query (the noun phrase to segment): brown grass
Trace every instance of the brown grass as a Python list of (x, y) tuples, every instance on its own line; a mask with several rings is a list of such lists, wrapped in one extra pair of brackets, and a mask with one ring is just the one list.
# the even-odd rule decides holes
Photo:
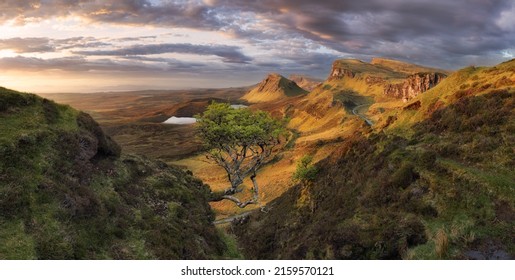
[(448, 253), (449, 245), (448, 235), (447, 234), (444, 229), (439, 229), (435, 236), (435, 241), (434, 239), (435, 245), (435, 252), (437, 256), (441, 259), (445, 258)]

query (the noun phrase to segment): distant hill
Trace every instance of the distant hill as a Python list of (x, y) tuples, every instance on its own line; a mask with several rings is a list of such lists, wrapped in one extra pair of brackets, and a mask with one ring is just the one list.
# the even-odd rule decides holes
[(188, 173), (159, 161), (123, 154), (118, 144), (105, 135), (96, 122), (87, 114), (36, 96), (0, 88), (0, 259), (195, 259), (218, 258), (224, 253), (225, 246), (212, 223), (214, 215), (209, 206), (207, 196), (209, 189), (198, 179)]
[(242, 99), (252, 103), (256, 103), (265, 102), (275, 101), (289, 97), (299, 96), (307, 93), (307, 91), (298, 86), (295, 82), (288, 79), (276, 73), (271, 73), (261, 82), (254, 88), (242, 97)]
[(288, 79), (295, 82), (298, 86), (307, 91), (312, 91), (316, 86), (320, 85), (323, 81), (323, 80), (300, 74), (293, 74), (288, 77)]

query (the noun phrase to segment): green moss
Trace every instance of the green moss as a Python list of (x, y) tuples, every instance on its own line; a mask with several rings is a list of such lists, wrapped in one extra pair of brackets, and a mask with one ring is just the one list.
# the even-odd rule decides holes
[(4, 220), (0, 219), (0, 259), (25, 260), (35, 259), (37, 256), (35, 248), (35, 242), (32, 236), (26, 233), (26, 228), (22, 220)]

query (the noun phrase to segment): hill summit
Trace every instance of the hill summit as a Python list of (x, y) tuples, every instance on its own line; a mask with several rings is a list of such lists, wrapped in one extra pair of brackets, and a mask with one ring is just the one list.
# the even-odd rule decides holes
[(295, 82), (288, 79), (279, 74), (275, 73), (270, 73), (267, 77), (254, 88), (241, 98), (252, 103), (275, 101), (280, 99), (302, 95), (307, 93), (307, 91), (298, 86)]

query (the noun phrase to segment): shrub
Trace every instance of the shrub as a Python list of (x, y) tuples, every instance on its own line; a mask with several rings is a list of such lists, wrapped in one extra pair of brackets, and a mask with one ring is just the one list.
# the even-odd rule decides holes
[(295, 172), (293, 175), (293, 179), (298, 182), (305, 183), (310, 182), (315, 180), (318, 173), (318, 169), (317, 167), (312, 165), (311, 163), (313, 159), (313, 157), (309, 155), (304, 155), (297, 164), (297, 167)]

